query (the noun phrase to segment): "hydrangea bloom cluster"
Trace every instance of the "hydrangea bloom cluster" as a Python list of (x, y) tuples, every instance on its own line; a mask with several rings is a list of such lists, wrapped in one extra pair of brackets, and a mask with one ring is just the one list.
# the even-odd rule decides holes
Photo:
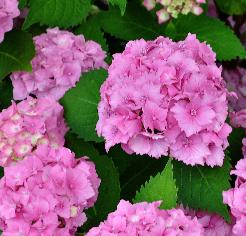
[(93, 41), (85, 41), (83, 35), (76, 36), (68, 31), (62, 31), (57, 28), (52, 29), (48, 29), (47, 32), (38, 36), (34, 37), (34, 41), (36, 50), (36, 55), (32, 61), (33, 70), (31, 73), (27, 72), (17, 72), (12, 74), (11, 77), (14, 89), (13, 93), (15, 100), (21, 100), (25, 98), (30, 94), (34, 94), (38, 97), (42, 97), (48, 95), (53, 97), (57, 100), (61, 98), (67, 90), (75, 86), (76, 82), (80, 80), (81, 73), (89, 71), (91, 69), (103, 67), (106, 69), (107, 65), (104, 61), (106, 55), (104, 51), (102, 50), (100, 45)]
[(19, 15), (20, 13), (19, 9), (18, 8), (18, 1), (16, 0), (0, 0), (0, 43), (2, 42), (4, 38), (4, 34), (9, 31), (13, 28), (13, 19)]
[(230, 96), (229, 99), (229, 104), (234, 111), (238, 111), (242, 109), (246, 109), (246, 69), (241, 67), (237, 67), (236, 69), (230, 70), (224, 70), (223, 75), (227, 83), (227, 86), (228, 90), (235, 93), (235, 96)]
[(187, 208), (184, 209), (181, 205), (181, 209), (183, 209), (186, 215), (187, 215), (191, 217), (196, 217), (199, 223), (203, 226), (204, 230), (204, 236), (231, 236), (232, 234), (232, 226), (230, 225), (220, 216), (219, 215), (201, 211), (197, 211)]
[(49, 144), (54, 147), (62, 146), (64, 143), (64, 136), (67, 130), (63, 117), (63, 107), (52, 98), (44, 98), (36, 99), (29, 97), (27, 99), (17, 104), (13, 102), (11, 106), (0, 113), (0, 166), (6, 166), (16, 161), (21, 160), (30, 153), (40, 144)]
[(171, 156), (188, 164), (193, 165), (197, 164), (214, 166), (223, 164), (224, 150), (228, 145), (227, 137), (231, 131), (231, 127), (225, 123), (228, 107), (226, 97), (228, 92), (221, 76), (221, 69), (215, 65), (215, 54), (207, 44), (198, 42), (195, 35), (189, 34), (185, 40), (176, 43), (167, 38), (160, 37), (153, 41), (138, 40), (129, 42), (123, 54), (115, 54), (113, 62), (109, 69), (109, 76), (101, 88), (101, 101), (99, 105), (99, 120), (97, 124), (97, 132), (106, 139), (106, 150), (117, 144), (121, 144), (122, 148), (128, 153), (147, 154), (156, 158), (170, 154)]
[(236, 166), (235, 170), (231, 171), (231, 174), (233, 174), (237, 176), (237, 178), (235, 184), (235, 188), (230, 189), (227, 191), (223, 192), (223, 199), (225, 204), (228, 204), (231, 210), (232, 215), (235, 217), (236, 221), (235, 225), (234, 225), (232, 230), (234, 234), (235, 235), (239, 236), (244, 235), (246, 235), (246, 139), (244, 139), (243, 141), (244, 149), (243, 147), (244, 158), (239, 161)]
[(161, 6), (161, 9), (156, 12), (158, 19), (159, 24), (166, 22), (171, 18), (177, 18), (179, 14), (183, 14), (185, 15), (191, 12), (196, 15), (200, 15), (203, 11), (202, 7), (200, 5), (207, 2), (205, 1), (207, 0), (144, 0), (143, 4), (146, 8), (146, 9), (150, 11), (151, 10), (158, 4), (162, 5)]
[(199, 223), (196, 218), (191, 219), (189, 216), (185, 216), (184, 212), (180, 209), (164, 210), (160, 210), (158, 207), (160, 206), (160, 202), (149, 203), (145, 202), (134, 204), (121, 200), (115, 212), (109, 214), (107, 220), (99, 225), (99, 227), (92, 228), (86, 235), (87, 236), (137, 236), (135, 235), (142, 236), (150, 235), (155, 236), (169, 235), (190, 236), (198, 236), (203, 235), (203, 228)]
[(5, 175), (0, 181), (0, 226), (4, 236), (11, 235), (32, 235), (61, 236), (75, 235), (76, 229), (86, 221), (86, 217), (83, 211), (94, 204), (98, 194), (98, 189), (100, 182), (96, 173), (94, 164), (88, 161), (86, 157), (75, 159), (74, 154), (68, 149), (62, 147), (58, 149), (54, 149), (46, 145), (40, 145), (37, 150), (16, 165), (5, 168)]

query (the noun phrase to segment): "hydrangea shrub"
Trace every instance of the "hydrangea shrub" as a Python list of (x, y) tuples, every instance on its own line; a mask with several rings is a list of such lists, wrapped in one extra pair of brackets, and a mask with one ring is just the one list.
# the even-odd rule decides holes
[(4, 236), (219, 236), (246, 236), (246, 29), (246, 1), (202, 0), (116, 0), (100, 1), (80, 0), (0, 0), (0, 234)]

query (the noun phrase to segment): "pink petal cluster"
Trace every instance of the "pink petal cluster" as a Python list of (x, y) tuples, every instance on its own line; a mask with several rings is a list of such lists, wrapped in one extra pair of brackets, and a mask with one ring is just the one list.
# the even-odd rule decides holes
[(183, 209), (186, 215), (188, 215), (192, 217), (196, 217), (199, 223), (203, 226), (204, 230), (204, 236), (231, 236), (232, 234), (232, 226), (230, 225), (220, 216), (219, 215), (201, 211), (197, 211), (190, 209), (186, 208), (185, 210), (181, 205), (181, 209)]
[(4, 34), (9, 31), (13, 28), (13, 19), (17, 17), (20, 13), (19, 9), (18, 8), (18, 1), (16, 0), (0, 0), (0, 43), (2, 42), (4, 38)]
[(225, 78), (227, 85), (228, 90), (234, 93), (234, 96), (230, 96), (229, 99), (229, 104), (233, 111), (238, 111), (242, 109), (246, 109), (246, 69), (241, 67), (237, 67), (236, 69), (230, 70), (224, 70), (223, 73), (223, 77)]
[[(229, 114), (230, 118), (230, 120), (231, 124), (235, 127), (241, 127), (245, 129), (246, 131), (246, 108), (244, 109), (243, 109), (237, 112), (232, 112)], [(245, 101), (246, 103), (246, 100)]]
[(145, 236), (172, 236), (176, 235), (183, 236), (198, 236), (203, 235), (203, 228), (199, 223), (196, 218), (191, 219), (191, 217), (185, 216), (184, 212), (180, 209), (164, 210), (160, 210), (158, 207), (160, 206), (160, 202), (149, 203), (145, 202), (134, 204), (121, 200), (115, 212), (109, 214), (107, 220), (99, 225), (99, 227), (92, 228), (85, 236)]
[(38, 149), (22, 161), (13, 166), (5, 167), (5, 175), (0, 181), (0, 227), (3, 232), (3, 236), (19, 235), (46, 236), (64, 236), (75, 235), (76, 229), (86, 221), (86, 217), (83, 211), (95, 203), (98, 193), (98, 189), (100, 182), (96, 173), (94, 164), (89, 161), (84, 157), (76, 160), (73, 153), (68, 149), (62, 147), (58, 149), (54, 149), (46, 145), (40, 145)]
[(231, 171), (231, 174), (233, 174), (237, 176), (236, 182), (235, 183), (235, 187), (226, 191), (223, 192), (223, 200), (225, 204), (229, 205), (232, 214), (235, 218), (236, 223), (233, 227), (232, 232), (233, 230), (234, 235), (239, 236), (246, 235), (246, 139), (243, 139), (243, 143), (244, 147), (243, 151), (244, 153), (244, 158), (239, 161), (238, 162), (235, 170)]
[(52, 29), (48, 29), (47, 32), (38, 36), (34, 37), (34, 41), (36, 50), (36, 55), (31, 63), (33, 68), (33, 72), (17, 72), (12, 74), (11, 77), (14, 89), (13, 94), (15, 100), (21, 100), (25, 98), (30, 94), (34, 94), (38, 97), (42, 97), (48, 95), (53, 97), (57, 100), (63, 97), (66, 91), (75, 86), (76, 82), (79, 81), (81, 74), (90, 70), (102, 67), (106, 69), (107, 65), (104, 61), (106, 55), (99, 44), (93, 41), (85, 41), (83, 35), (76, 36), (70, 32), (66, 31), (62, 31), (57, 28)]
[(158, 20), (159, 24), (165, 23), (166, 22), (172, 18), (177, 18), (179, 14), (183, 14), (186, 15), (191, 12), (196, 15), (198, 15), (202, 14), (203, 10), (201, 6), (201, 4), (207, 3), (206, 2), (206, 0), (156, 0), (143, 0), (143, 4), (148, 11), (149, 9), (149, 11), (153, 9), (158, 5), (159, 9), (156, 13)]
[(97, 124), (97, 133), (106, 139), (106, 150), (117, 144), (121, 144), (123, 149), (128, 153), (147, 154), (153, 157), (158, 158), (169, 154), (176, 159), (191, 165), (197, 164), (214, 166), (223, 164), (224, 150), (228, 145), (227, 137), (231, 131), (231, 127), (225, 123), (228, 112), (227, 93), (221, 74), (221, 69), (216, 66), (215, 59), (216, 55), (207, 44), (198, 42), (195, 35), (189, 34), (184, 41), (174, 42), (167, 38), (160, 37), (153, 41), (138, 40), (129, 42), (123, 53), (114, 55), (113, 63), (109, 68), (109, 76), (101, 88), (101, 101), (98, 108), (99, 114), (99, 120)]
[(64, 144), (64, 136), (67, 130), (63, 117), (63, 107), (52, 98), (47, 97), (45, 98), (36, 99), (29, 97), (27, 99), (17, 104), (13, 102), (11, 106), (0, 113), (0, 166), (7, 166), (19, 160), (22, 160), (25, 156), (29, 154), (40, 144), (49, 144), (54, 147), (63, 146)]

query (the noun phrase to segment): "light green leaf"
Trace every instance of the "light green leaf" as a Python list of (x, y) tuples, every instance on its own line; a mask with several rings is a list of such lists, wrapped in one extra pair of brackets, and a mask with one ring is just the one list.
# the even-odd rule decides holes
[(35, 55), (35, 51), (34, 46), (31, 35), (25, 32), (16, 30), (9, 32), (5, 35), (5, 39), (4, 40), (0, 45), (0, 79), (4, 78), (7, 75), (12, 72), (17, 71), (31, 71), (32, 68), (30, 62), (34, 56)]
[(32, 24), (37, 23), (43, 24), (52, 27), (56, 26), (64, 28), (72, 27), (81, 23), (89, 13), (91, 5), (89, 0), (30, 0), (29, 4), (30, 6), (29, 13), (24, 23), (23, 28), (25, 29), (29, 28)]
[(117, 170), (113, 162), (109, 157), (105, 156), (100, 156), (98, 152), (92, 144), (84, 142), (83, 140), (77, 139), (75, 135), (69, 133), (66, 137), (66, 144), (71, 150), (75, 152), (77, 157), (83, 156), (85, 155), (89, 157), (94, 163), (96, 167), (97, 173), (101, 180), (99, 191), (99, 195), (94, 207), (90, 208), (86, 213), (88, 219), (86, 223), (83, 228), (87, 230), (96, 225), (101, 221), (105, 220), (108, 214), (109, 213), (115, 210), (118, 203), (120, 199), (120, 190), (119, 175)]
[(151, 202), (155, 201), (162, 200), (162, 203), (160, 208), (165, 209), (170, 209), (176, 207), (177, 201), (177, 195), (178, 189), (177, 189), (173, 175), (173, 167), (171, 161), (172, 160), (169, 160), (166, 165), (163, 171), (155, 176), (156, 177), (150, 177), (150, 180), (147, 182), (141, 187), (139, 192), (137, 192), (135, 197), (134, 202), (140, 202), (144, 201)]
[(166, 32), (170, 37), (176, 40), (181, 40), (185, 38), (188, 33), (192, 33), (197, 34), (197, 36), (200, 41), (205, 41), (211, 45), (212, 49), (216, 52), (218, 60), (229, 60), (234, 59), (238, 57), (242, 58), (246, 58), (246, 51), (245, 49), (231, 29), (225, 25), (222, 21), (202, 15), (200, 16), (195, 16), (191, 14), (186, 16), (181, 16), (176, 20), (174, 21), (175, 31), (170, 31), (170, 30)]
[(124, 16), (121, 16), (120, 12), (117, 8), (113, 8), (106, 12), (103, 12), (100, 17), (100, 23), (104, 31), (118, 38), (125, 40), (131, 40), (143, 38), (146, 39), (153, 39), (157, 37), (162, 34), (164, 30), (163, 26), (158, 25), (155, 20), (148, 11), (142, 7), (131, 3), (132, 4), (128, 4)]
[(114, 6), (115, 5), (119, 7), (121, 12), (121, 15), (124, 15), (126, 7), (127, 1), (128, 0), (109, 0), (109, 3), (113, 5)]
[(90, 71), (90, 72), (83, 74), (80, 80), (77, 84), (75, 88), (70, 89), (61, 100), (61, 104), (63, 105), (65, 112), (65, 117), (66, 121), (71, 129), (73, 133), (75, 133), (81, 138), (87, 141), (94, 141), (99, 142), (104, 140), (98, 137), (95, 130), (98, 119), (98, 114), (97, 107), (100, 100), (99, 90), (102, 84), (107, 76), (107, 72), (102, 69), (100, 70)]
[(230, 221), (230, 216), (226, 205), (223, 204), (222, 196), (222, 192), (230, 188), (230, 172), (231, 166), (228, 158), (225, 158), (223, 167), (218, 167), (210, 168), (212, 167), (191, 166), (185, 165), (181, 162), (176, 161), (172, 161), (173, 165), (174, 175), (178, 189), (178, 201), (184, 205), (194, 209), (199, 209), (211, 212), (215, 212), (222, 216), (228, 221)]

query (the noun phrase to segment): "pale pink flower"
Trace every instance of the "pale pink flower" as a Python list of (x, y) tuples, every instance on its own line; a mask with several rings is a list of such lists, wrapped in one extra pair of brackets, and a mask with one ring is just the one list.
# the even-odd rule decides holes
[(9, 31), (13, 28), (13, 21), (18, 15), (19, 17), (20, 12), (18, 8), (18, 1), (16, 0), (0, 0), (0, 44), (4, 39), (4, 34)]
[(22, 159), (36, 149), (37, 145), (42, 144), (46, 144), (48, 143), (54, 147), (63, 146), (64, 144), (64, 136), (67, 130), (63, 116), (63, 107), (52, 98), (48, 97), (44, 98), (36, 99), (29, 97), (27, 99), (17, 104), (13, 102), (11, 106), (0, 113), (0, 166), (8, 166)]
[(144, 202), (133, 204), (127, 201), (121, 200), (115, 212), (109, 214), (107, 220), (103, 222), (97, 227), (91, 229), (85, 236), (119, 236), (117, 235), (126, 236), (145, 236), (149, 235), (156, 236), (164, 236), (162, 235), (170, 236), (174, 235), (185, 236), (202, 236), (204, 232), (203, 227), (200, 225), (195, 216), (192, 220), (190, 216), (185, 216), (184, 212), (180, 209), (163, 210), (159, 210), (160, 202), (156, 202), (150, 203)]
[(92, 41), (85, 41), (84, 35), (79, 35), (77, 36), (70, 32), (59, 30), (57, 27), (52, 29), (48, 29), (46, 33), (34, 37), (34, 41), (36, 50), (36, 54), (31, 63), (33, 68), (32, 72), (16, 72), (11, 75), (11, 79), (14, 87), (13, 95), (15, 100), (21, 100), (25, 98), (30, 94), (32, 94), (38, 97), (43, 97), (48, 95), (58, 100), (64, 95), (66, 91), (75, 86), (79, 80), (82, 73), (87, 72), (92, 69), (107, 68), (107, 65), (104, 60), (107, 54), (102, 49), (100, 45)]

